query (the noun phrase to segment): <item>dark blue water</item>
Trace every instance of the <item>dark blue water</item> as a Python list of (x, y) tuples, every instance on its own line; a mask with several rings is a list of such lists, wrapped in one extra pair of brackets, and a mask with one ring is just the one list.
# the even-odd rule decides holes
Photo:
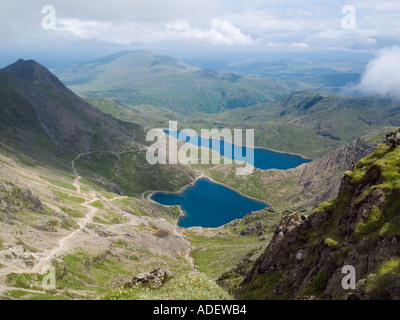
[(212, 228), (219, 227), (233, 220), (241, 218), (247, 214), (268, 207), (265, 203), (248, 198), (222, 185), (213, 182), (205, 177), (197, 181), (194, 185), (186, 189), (180, 194), (155, 193), (150, 199), (164, 205), (179, 205), (186, 215), (178, 220), (178, 226), (186, 228), (196, 226), (207, 227)]
[[(240, 146), (229, 143), (226, 143), (227, 151), (224, 147), (224, 141), (214, 138), (206, 139), (200, 136), (192, 136), (190, 137), (185, 134), (179, 134), (183, 131), (173, 131), (165, 130), (164, 132), (182, 141), (198, 146), (205, 146), (217, 152), (223, 156), (233, 160), (246, 161), (256, 168), (264, 170), (275, 169), (285, 170), (297, 167), (304, 163), (308, 163), (311, 161), (300, 156), (291, 154), (281, 153), (259, 148), (254, 148), (254, 156), (254, 160), (250, 161), (246, 160), (247, 148), (244, 146)], [(253, 148), (248, 148), (249, 150)]]

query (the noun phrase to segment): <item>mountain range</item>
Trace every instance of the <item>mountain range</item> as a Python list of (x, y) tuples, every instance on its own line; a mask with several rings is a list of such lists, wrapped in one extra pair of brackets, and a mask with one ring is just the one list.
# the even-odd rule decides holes
[[(390, 293), (390, 282), (397, 283), (398, 265), (398, 145), (379, 145), (389, 128), (400, 125), (400, 103), (385, 97), (350, 97), (314, 91), (291, 92), (290, 88), (278, 81), (199, 69), (171, 58), (145, 51), (119, 53), (86, 64), (58, 69), (57, 74), (68, 83), (68, 88), (50, 71), (33, 60), (20, 60), (0, 71), (0, 281), (1, 298), (125, 299), (160, 298), (266, 299), (325, 298), (397, 298), (398, 286)], [(146, 131), (155, 126), (164, 126), (170, 119), (179, 120), (180, 126), (194, 128), (254, 128), (256, 133), (255, 145), (309, 156), (313, 161), (291, 170), (257, 170), (249, 177), (235, 177), (231, 165), (187, 166), (150, 166), (146, 160)], [(203, 174), (248, 196), (270, 202), (272, 206), (216, 229), (192, 228), (186, 230), (178, 227), (176, 222), (181, 213), (179, 207), (164, 207), (149, 200), (148, 196), (153, 190), (177, 191)], [(125, 288), (123, 283), (133, 283), (132, 276), (161, 267), (169, 269), (174, 279), (160, 286)], [(337, 281), (342, 264), (354, 264), (364, 282), (351, 294), (341, 291)], [(50, 291), (42, 290), (42, 268), (50, 264), (57, 269), (57, 287)], [(79, 96), (70, 89), (89, 96)]]
[(173, 111), (183, 114), (190, 114), (196, 112), (214, 113), (229, 109), (249, 106), (283, 96), (292, 90), (291, 86), (281, 81), (217, 71), (200, 69), (166, 56), (146, 50), (125, 51), (83, 64), (59, 67), (51, 70), (67, 85), (74, 91), (89, 97), (111, 97), (130, 105), (139, 105), (144, 104), (165, 107)]

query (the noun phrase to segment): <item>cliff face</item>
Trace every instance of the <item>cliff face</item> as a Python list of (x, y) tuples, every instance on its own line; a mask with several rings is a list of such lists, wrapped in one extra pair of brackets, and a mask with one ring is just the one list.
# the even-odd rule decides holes
[[(287, 202), (292, 208), (309, 207), (314, 207), (320, 203), (332, 199), (337, 193), (340, 185), (341, 173), (348, 169), (355, 163), (372, 152), (376, 146), (365, 142), (359, 138), (348, 145), (333, 151), (328, 154), (309, 163), (290, 170), (286, 174), (292, 177), (293, 190), (286, 188), (292, 195), (296, 194), (297, 197), (287, 197)], [(285, 187), (280, 190), (285, 195)]]
[[(353, 170), (345, 173), (337, 196), (329, 202), (321, 204), (310, 216), (306, 217), (295, 214), (286, 217), (282, 220), (265, 252), (259, 258), (241, 286), (240, 297), (244, 299), (299, 299), (303, 298), (346, 299), (400, 299), (400, 147), (392, 145), (380, 145), (373, 153), (360, 161)], [(356, 272), (357, 290), (345, 290), (342, 286), (342, 281), (346, 274), (342, 273), (343, 266), (353, 266)]]

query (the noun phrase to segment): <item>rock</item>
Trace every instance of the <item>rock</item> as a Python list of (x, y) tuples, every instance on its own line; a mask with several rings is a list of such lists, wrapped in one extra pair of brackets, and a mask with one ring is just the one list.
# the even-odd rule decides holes
[(390, 132), (386, 134), (386, 139), (388, 143), (395, 147), (400, 146), (400, 129), (396, 132)]
[(300, 250), (296, 255), (296, 259), (297, 261), (301, 261), (303, 258), (303, 254)]
[(322, 225), (328, 218), (329, 217), (327, 213), (325, 212), (319, 212), (319, 211), (314, 213), (309, 217), (311, 224), (311, 226), (315, 229), (316, 229)]
[(161, 286), (171, 279), (176, 276), (176, 274), (167, 270), (161, 269), (157, 269), (152, 272), (148, 273), (143, 273), (136, 276), (132, 281), (128, 282), (125, 283), (125, 288), (131, 288), (139, 284), (144, 285), (151, 285), (157, 287)]
[(29, 189), (23, 189), (21, 192), (20, 198), (23, 200), (31, 203), (31, 209), (35, 211), (43, 211), (44, 209), (42, 203), (38, 197), (32, 194), (31, 190)]
[(263, 225), (261, 221), (258, 221), (254, 224), (256, 225), (249, 226), (242, 230), (243, 231), (239, 234), (242, 236), (253, 235), (260, 235), (261, 232), (262, 234), (263, 226)]
[[(384, 263), (400, 257), (400, 233), (397, 227), (400, 217), (398, 209), (398, 187), (389, 185), (385, 188), (381, 186), (389, 179), (385, 175), (386, 168), (380, 164), (388, 157), (397, 156), (398, 149), (387, 148), (388, 152), (380, 156), (378, 163), (365, 164), (363, 177), (356, 183), (351, 179), (352, 175), (348, 173), (344, 175), (337, 197), (333, 200), (332, 205), (326, 206), (326, 210), (317, 211), (307, 217), (296, 214), (285, 216), (276, 229), (273, 237), (266, 249), (245, 277), (240, 289), (240, 297), (252, 297), (254, 286), (268, 288), (265, 292), (265, 299), (279, 299), (283, 294), (292, 299), (305, 299), (312, 293), (319, 299), (334, 299), (338, 297), (350, 300), (391, 299), (400, 299), (400, 288), (397, 269), (393, 271), (392, 278), (385, 278), (381, 275), (376, 276), (379, 285), (368, 286), (368, 277)], [(344, 266), (351, 266), (355, 269), (358, 282), (356, 290), (348, 294), (342, 286), (344, 275), (342, 271)], [(393, 231), (385, 233), (382, 226), (386, 224)], [(392, 170), (398, 170), (396, 165)], [(389, 160), (387, 166), (391, 165)]]

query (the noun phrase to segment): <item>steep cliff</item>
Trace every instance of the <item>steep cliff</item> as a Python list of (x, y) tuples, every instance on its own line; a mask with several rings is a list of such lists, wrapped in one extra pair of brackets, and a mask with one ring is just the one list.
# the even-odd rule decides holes
[[(240, 298), (247, 299), (303, 299), (307, 298), (340, 299), (400, 299), (400, 146), (391, 145), (379, 145), (373, 153), (359, 161), (353, 170), (345, 173), (337, 196), (329, 202), (322, 204), (308, 216), (302, 216), (295, 214), (285, 217), (277, 228), (269, 245), (246, 277), (241, 287)], [(356, 290), (344, 290), (341, 282), (346, 275), (342, 272), (344, 266), (352, 266), (355, 270), (357, 286)]]

